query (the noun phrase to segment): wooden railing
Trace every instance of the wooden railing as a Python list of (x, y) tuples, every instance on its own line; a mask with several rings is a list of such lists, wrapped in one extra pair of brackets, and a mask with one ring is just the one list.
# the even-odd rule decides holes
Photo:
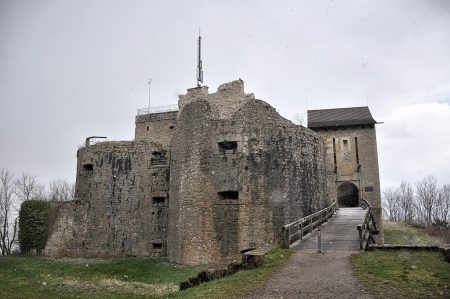
[(372, 213), (372, 209), (370, 203), (365, 200), (366, 199), (361, 199), (361, 207), (366, 210), (366, 212), (363, 219), (363, 223), (358, 225), (357, 229), (359, 232), (360, 250), (367, 250), (370, 244), (375, 242), (373, 236), (378, 234), (377, 225), (376, 227), (376, 222)]
[(335, 200), (330, 206), (319, 211), (297, 220), (290, 223), (282, 227), (281, 245), (283, 249), (289, 248), (292, 243), (302, 238), (306, 234), (311, 232), (320, 225), (325, 222), (333, 215), (337, 208), (337, 204)]

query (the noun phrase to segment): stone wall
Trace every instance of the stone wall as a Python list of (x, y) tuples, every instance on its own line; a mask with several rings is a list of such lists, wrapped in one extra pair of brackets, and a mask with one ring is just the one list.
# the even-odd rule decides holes
[[(331, 198), (337, 198), (337, 191), (340, 185), (346, 182), (351, 182), (357, 186), (360, 198), (367, 200), (372, 206), (374, 212), (377, 216), (380, 232), (377, 242), (383, 243), (382, 215), (379, 173), (377, 148), (376, 131), (374, 125), (367, 125), (365, 126), (356, 126), (340, 127), (324, 129), (316, 129), (317, 133), (324, 137), (326, 143), (327, 153), (328, 192)], [(334, 161), (334, 152), (336, 152), (336, 172)], [(333, 139), (334, 137), (335, 149), (333, 149)], [(359, 164), (356, 160), (359, 159)]]
[(135, 141), (144, 140), (150, 140), (163, 146), (167, 149), (169, 148), (172, 132), (176, 122), (178, 111), (172, 111), (170, 112), (156, 113), (141, 115), (136, 116), (135, 125), (136, 123), (135, 132)]
[(82, 148), (78, 152), (77, 176), (75, 198), (73, 202), (59, 204), (58, 215), (44, 253), (51, 256), (102, 256), (166, 255), (168, 183), (169, 170), (167, 160), (162, 157), (164, 149), (160, 146), (148, 141), (138, 142), (104, 142)]
[(180, 111), (171, 144), (171, 162), (168, 252), (169, 259), (178, 263), (199, 264), (227, 260), (239, 259), (241, 252), (264, 244), (277, 243), (283, 225), (327, 205), (325, 151), (322, 138), (308, 129), (298, 126), (283, 118), (267, 103), (255, 99), (253, 95), (244, 93), (243, 82), (239, 80), (220, 86), (217, 93), (207, 94), (206, 88), (190, 89), (187, 95), (180, 97)]
[(280, 116), (272, 106), (245, 93), (242, 79), (219, 86), (217, 93), (209, 94), (207, 86), (190, 89), (186, 95), (180, 96), (179, 105), (180, 111), (142, 115), (136, 117), (135, 141), (123, 142), (103, 142), (85, 147), (78, 151), (76, 193), (74, 202), (57, 204), (58, 215), (44, 253), (51, 256), (90, 256), (167, 255), (171, 261), (186, 264), (201, 264), (239, 259), (242, 252), (264, 245), (278, 243), (282, 226), (328, 205), (326, 150), (323, 138), (307, 128), (296, 125)]

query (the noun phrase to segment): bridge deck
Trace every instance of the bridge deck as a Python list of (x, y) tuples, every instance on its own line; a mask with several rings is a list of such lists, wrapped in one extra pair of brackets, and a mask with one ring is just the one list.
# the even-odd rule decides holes
[[(359, 251), (359, 234), (357, 229), (357, 225), (362, 223), (365, 211), (361, 208), (339, 208), (334, 216), (321, 226), (322, 251)], [(318, 247), (318, 231), (316, 230), (311, 234), (304, 236), (302, 240), (297, 241), (291, 245), (291, 248), (295, 250), (312, 250), (317, 251)]]

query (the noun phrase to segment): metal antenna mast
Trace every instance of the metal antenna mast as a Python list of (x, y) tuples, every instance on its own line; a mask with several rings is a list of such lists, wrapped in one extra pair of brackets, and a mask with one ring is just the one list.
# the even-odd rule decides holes
[(201, 41), (200, 28), (199, 28), (198, 47), (198, 56), (197, 75), (197, 87), (200, 87), (203, 82), (203, 72), (202, 68), (201, 51)]
[(148, 109), (149, 107), (149, 111), (150, 113), (150, 109), (151, 105), (150, 107), (151, 100), (150, 102), (151, 98), (151, 83), (152, 79), (150, 78), (149, 79), (148, 84), (149, 86), (148, 94), (149, 93), (148, 97), (149, 103)]
[(368, 106), (368, 101), (369, 103), (368, 96), (368, 92), (366, 87), (366, 106)]

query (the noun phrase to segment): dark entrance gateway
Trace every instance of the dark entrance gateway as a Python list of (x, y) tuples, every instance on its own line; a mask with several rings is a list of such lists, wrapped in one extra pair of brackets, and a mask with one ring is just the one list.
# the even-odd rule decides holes
[(359, 191), (357, 187), (352, 183), (348, 182), (345, 182), (339, 186), (337, 194), (338, 198), (338, 205), (341, 207), (358, 207), (359, 203)]

